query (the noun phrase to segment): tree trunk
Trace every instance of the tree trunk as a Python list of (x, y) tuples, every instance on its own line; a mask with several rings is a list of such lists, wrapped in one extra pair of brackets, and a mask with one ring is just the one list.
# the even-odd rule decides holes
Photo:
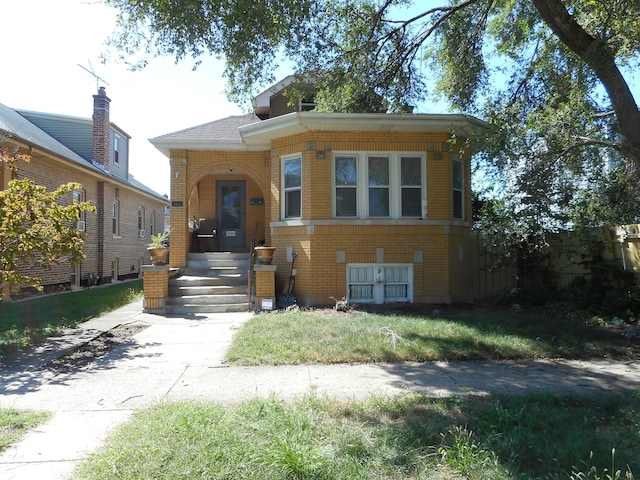
[(604, 86), (612, 103), (623, 138), (621, 147), (624, 154), (632, 160), (636, 165), (640, 167), (640, 112), (629, 87), (616, 64), (615, 59), (605, 40), (593, 37), (582, 28), (569, 13), (561, 0), (533, 0), (533, 4), (540, 14), (543, 20), (560, 40), (567, 47), (592, 68)]

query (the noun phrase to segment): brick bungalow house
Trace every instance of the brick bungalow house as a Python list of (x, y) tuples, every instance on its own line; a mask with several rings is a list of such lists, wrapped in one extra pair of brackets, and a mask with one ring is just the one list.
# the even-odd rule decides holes
[[(110, 101), (103, 87), (93, 97), (93, 119), (88, 119), (45, 113), (16, 110), (0, 104), (0, 134), (21, 153), (31, 155), (31, 163), (18, 162), (18, 176), (31, 178), (37, 183), (52, 189), (71, 181), (80, 183), (83, 189), (73, 192), (74, 199), (92, 202), (97, 208), (97, 214), (87, 213), (75, 226), (86, 233), (84, 252), (87, 258), (79, 265), (62, 264), (45, 271), (30, 271), (42, 278), (45, 291), (54, 291), (139, 277), (143, 263), (148, 263), (146, 248), (150, 235), (164, 230), (165, 216), (168, 200), (133, 178), (129, 173), (129, 136), (109, 120)], [(6, 188), (12, 173), (0, 167), (0, 188)], [(12, 291), (13, 297), (19, 296), (20, 292)]]
[(255, 113), (225, 118), (151, 139), (151, 143), (171, 160), (171, 268), (185, 269), (191, 252), (197, 251), (196, 240), (189, 227), (200, 219), (216, 219), (218, 241), (214, 248), (224, 252), (248, 252), (257, 241), (275, 247), (276, 292), (287, 282), (294, 257), (296, 274), (295, 295), (298, 304), (306, 306), (330, 304), (343, 297), (351, 302), (383, 303), (387, 302), (446, 303), (472, 301), (471, 248), (471, 198), (469, 153), (456, 153), (450, 143), (453, 131), (459, 140), (470, 136), (475, 129), (482, 128), (482, 122), (469, 116), (436, 114), (353, 114), (312, 112), (313, 104), (288, 105), (281, 92), (287, 81), (257, 97)]

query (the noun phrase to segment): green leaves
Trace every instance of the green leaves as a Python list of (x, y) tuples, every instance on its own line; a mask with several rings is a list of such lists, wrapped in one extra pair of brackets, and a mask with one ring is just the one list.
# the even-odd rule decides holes
[(95, 208), (88, 202), (70, 202), (71, 192), (75, 189), (81, 189), (81, 184), (69, 183), (50, 192), (44, 187), (27, 178), (10, 181), (6, 190), (0, 191), (0, 284), (14, 284), (23, 283), (33, 285), (39, 284), (39, 279), (28, 274), (28, 269), (33, 267), (46, 268), (66, 260), (72, 264), (83, 260), (84, 232), (77, 230), (74, 225), (80, 218), (80, 212), (95, 212)]

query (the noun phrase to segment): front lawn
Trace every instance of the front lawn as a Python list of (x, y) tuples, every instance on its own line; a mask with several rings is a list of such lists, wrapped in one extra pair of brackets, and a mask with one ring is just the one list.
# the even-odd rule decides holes
[(53, 295), (16, 302), (0, 302), (0, 355), (6, 355), (26, 346), (35, 344), (47, 337), (55, 335), (65, 328), (75, 326), (83, 322), (130, 303), (142, 297), (142, 280), (131, 281), (74, 292)]
[(50, 414), (45, 412), (39, 412), (25, 411), (7, 408), (0, 409), (0, 452), (1, 452), (17, 441), (29, 430), (44, 422), (50, 418)]
[(640, 358), (640, 344), (624, 337), (620, 326), (588, 326), (582, 323), (558, 320), (542, 314), (492, 309), (470, 308), (445, 310), (438, 318), (429, 314), (368, 312), (355, 310), (342, 313), (330, 309), (260, 314), (244, 324), (234, 337), (234, 341), (226, 356), (226, 361), (233, 365), (267, 365), (317, 363), (324, 364), (345, 363), (449, 361), (548, 358), (612, 358), (621, 359)]
[[(287, 404), (274, 398), (258, 399), (231, 406), (195, 403), (159, 404), (135, 414), (133, 420), (119, 427), (105, 447), (88, 458), (74, 478), (86, 480), (119, 479), (272, 479), (327, 479), (404, 479), (568, 479), (627, 478), (625, 472), (640, 472), (640, 396), (609, 396), (601, 398), (566, 398), (544, 395), (529, 397), (481, 397), (433, 399), (418, 395), (409, 395), (395, 399), (374, 397), (365, 402), (339, 402), (310, 396)], [(612, 474), (612, 470), (620, 469), (622, 477), (606, 476)]]

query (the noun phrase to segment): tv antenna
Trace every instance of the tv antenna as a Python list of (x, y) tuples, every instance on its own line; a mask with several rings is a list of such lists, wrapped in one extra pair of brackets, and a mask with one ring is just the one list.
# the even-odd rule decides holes
[(94, 70), (90, 60), (88, 60), (88, 62), (90, 69), (87, 68), (80, 64), (77, 64), (78, 66), (93, 76), (96, 80), (96, 91), (99, 87), (99, 81), (102, 81), (104, 84), (109, 85), (109, 83), (103, 78), (97, 75)]

